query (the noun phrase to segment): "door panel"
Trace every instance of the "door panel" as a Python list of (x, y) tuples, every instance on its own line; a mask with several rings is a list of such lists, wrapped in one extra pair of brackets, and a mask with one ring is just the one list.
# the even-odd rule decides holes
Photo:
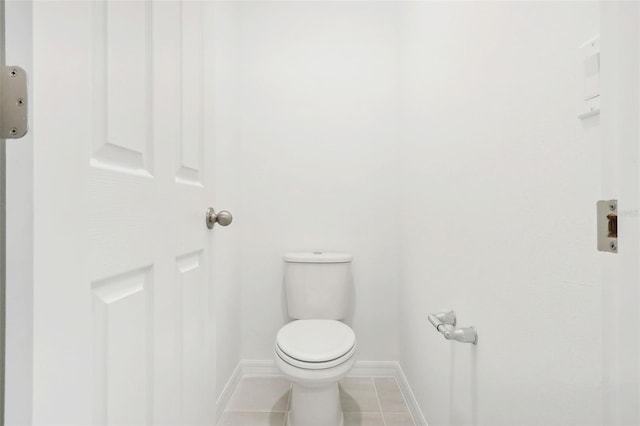
[(176, 264), (178, 272), (177, 280), (179, 284), (181, 307), (180, 305), (181, 365), (181, 386), (182, 390), (181, 405), (181, 424), (205, 424), (206, 420), (203, 415), (206, 409), (205, 389), (203, 380), (205, 344), (205, 303), (205, 294), (203, 262), (203, 252), (199, 251), (182, 256), (178, 258)]
[(94, 394), (94, 425), (115, 424), (149, 424), (149, 415), (148, 409), (151, 395), (148, 387), (152, 382), (152, 357), (150, 341), (153, 320), (151, 315), (152, 275), (151, 266), (92, 283), (93, 296)]
[(150, 132), (151, 107), (150, 103), (151, 89), (150, 41), (152, 26), (150, 2), (109, 2), (101, 0), (93, 3), (93, 79), (94, 101), (94, 154), (91, 160), (92, 166), (109, 168), (141, 174), (149, 174), (152, 163), (153, 144)]
[(202, 121), (202, 87), (203, 72), (202, 53), (203, 49), (202, 40), (202, 17), (203, 13), (202, 4), (195, 2), (182, 3), (181, 13), (182, 29), (182, 58), (181, 63), (182, 97), (181, 101), (182, 109), (182, 135), (180, 147), (180, 162), (176, 177), (177, 182), (187, 184), (202, 186), (202, 180), (203, 159), (202, 152), (203, 134)]

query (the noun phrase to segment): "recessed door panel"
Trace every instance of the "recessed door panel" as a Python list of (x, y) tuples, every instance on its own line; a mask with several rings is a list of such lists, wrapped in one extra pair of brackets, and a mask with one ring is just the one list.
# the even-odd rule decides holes
[(177, 277), (180, 299), (181, 368), (182, 408), (182, 425), (192, 425), (203, 424), (205, 411), (205, 385), (203, 372), (205, 368), (205, 299), (205, 276), (202, 263), (202, 251), (193, 253), (182, 256), (177, 259)]
[(181, 135), (179, 154), (180, 161), (176, 177), (176, 181), (180, 183), (201, 186), (203, 161), (202, 156), (203, 133), (202, 112), (203, 91), (202, 34), (202, 2), (181, 2), (182, 41), (181, 46), (181, 86), (182, 90)]
[(94, 403), (94, 424), (105, 425), (120, 425), (149, 424), (149, 408), (151, 401), (152, 370), (151, 353), (152, 320), (150, 303), (151, 297), (152, 268), (148, 267), (98, 281), (92, 282), (93, 306), (94, 374), (95, 378)]
[(94, 120), (94, 152), (91, 163), (96, 166), (143, 175), (151, 174), (152, 146), (150, 138), (150, 97), (151, 77), (150, 68), (151, 2), (145, 1), (96, 1), (93, 6), (94, 38), (93, 72)]

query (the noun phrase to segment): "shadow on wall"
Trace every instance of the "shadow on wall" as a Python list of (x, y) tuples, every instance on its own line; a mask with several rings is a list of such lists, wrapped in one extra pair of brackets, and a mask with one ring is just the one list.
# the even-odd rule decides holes
[[(456, 342), (450, 342), (450, 382), (451, 384), (449, 394), (449, 424), (459, 424), (466, 423), (465, 419), (469, 418), (472, 425), (478, 425), (478, 390), (477, 345), (461, 346), (461, 344)], [(456, 375), (457, 370), (456, 365), (464, 360), (468, 356), (469, 360), (469, 370), (461, 368), (461, 374)], [(465, 394), (468, 395), (468, 399), (461, 399)], [(468, 393), (464, 391), (468, 388)]]

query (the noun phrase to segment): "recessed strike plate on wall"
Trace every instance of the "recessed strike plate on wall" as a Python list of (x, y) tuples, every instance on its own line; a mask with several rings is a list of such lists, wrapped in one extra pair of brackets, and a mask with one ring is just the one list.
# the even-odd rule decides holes
[(28, 112), (27, 83), (27, 74), (23, 68), (16, 66), (5, 66), (0, 68), (0, 138), (5, 139), (15, 139), (23, 137), (27, 133), (28, 127)]
[(600, 200), (597, 203), (597, 247), (598, 251), (617, 253), (618, 251), (618, 240), (617, 219), (618, 215), (617, 208), (617, 200)]

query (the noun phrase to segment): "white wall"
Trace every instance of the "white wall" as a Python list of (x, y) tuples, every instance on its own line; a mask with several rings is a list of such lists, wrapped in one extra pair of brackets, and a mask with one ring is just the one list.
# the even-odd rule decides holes
[[(469, 2), (461, 3), (414, 3), (408, 6), (405, 29), (405, 150), (403, 154), (404, 222), (400, 361), (430, 425), (476, 424), (489, 425), (602, 425), (602, 310), (601, 255), (595, 249), (595, 201), (600, 198), (602, 175), (598, 117), (582, 122), (576, 118), (582, 93), (583, 68), (578, 47), (600, 31), (597, 2)], [(454, 308), (461, 326), (476, 325), (480, 337), (478, 346), (447, 342), (426, 321), (427, 314)]]
[[(211, 91), (206, 97), (213, 101), (211, 115), (208, 119), (213, 121), (214, 134), (209, 143), (213, 143), (215, 154), (215, 200), (211, 201), (216, 211), (227, 209), (235, 214), (239, 199), (236, 195), (236, 169), (238, 138), (237, 120), (238, 116), (238, 82), (237, 78), (238, 66), (238, 16), (236, 4), (229, 2), (206, 2), (209, 24), (213, 32), (208, 49), (207, 62), (211, 67), (207, 80), (212, 82)], [(241, 304), (241, 286), (238, 280), (239, 259), (236, 240), (240, 237), (241, 224), (234, 223), (226, 228), (218, 227), (214, 228), (213, 276), (215, 292), (216, 332), (216, 395), (219, 396), (241, 358), (242, 311)]]
[(602, 160), (603, 180), (602, 197), (618, 198), (619, 255), (605, 257), (602, 278), (603, 284), (603, 316), (607, 326), (604, 335), (604, 377), (603, 384), (605, 419), (605, 425), (640, 425), (640, 308), (639, 270), (640, 246), (639, 164), (640, 106), (640, 7), (639, 2), (615, 1), (601, 2), (602, 36), (601, 40), (602, 58), (601, 86), (602, 90)]
[(239, 76), (239, 135), (232, 160), (235, 192), (232, 199), (237, 237), (238, 284), (242, 286), (242, 356), (249, 359), (271, 359), (276, 332), (287, 320), (282, 300), (283, 252), (303, 250), (332, 250), (352, 252), (354, 256), (355, 312), (350, 321), (358, 335), (359, 359), (397, 360), (397, 308), (399, 277), (397, 228), (399, 224), (396, 162), (398, 141), (397, 115), (399, 65), (398, 56), (398, 8), (389, 3), (326, 2), (253, 2), (242, 4), (240, 13)]

